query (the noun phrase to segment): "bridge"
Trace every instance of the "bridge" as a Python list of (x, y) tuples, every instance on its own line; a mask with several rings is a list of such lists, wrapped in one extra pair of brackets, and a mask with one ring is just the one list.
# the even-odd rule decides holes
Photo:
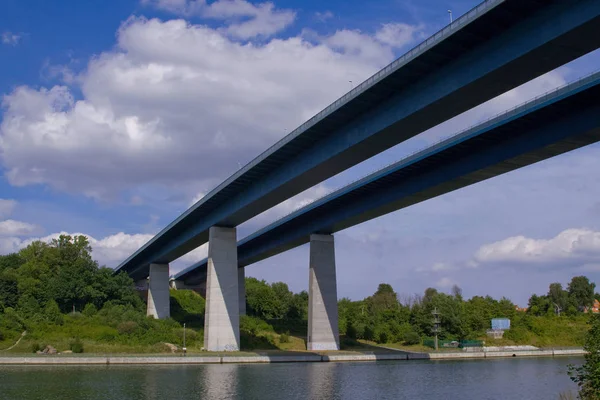
[[(600, 72), (556, 90), (475, 127), (469, 129), (346, 186), (280, 219), (238, 242), (238, 291), (240, 299), (244, 299), (244, 267), (306, 243), (310, 243), (310, 269), (309, 292), (317, 291), (321, 301), (328, 307), (327, 318), (321, 318), (318, 332), (334, 336), (337, 331), (337, 300), (333, 233), (392, 212), (596, 142), (600, 141)], [(176, 288), (199, 288), (206, 282), (209, 257), (176, 274), (171, 284)], [(312, 271), (323, 271), (324, 277), (315, 276)], [(240, 303), (240, 312), (245, 312), (245, 304)]]
[[(168, 317), (168, 263), (208, 241), (209, 253), (207, 268), (207, 307), (205, 329), (205, 348), (212, 350), (231, 350), (239, 348), (239, 283), (244, 281), (238, 271), (236, 226), (294, 195), (376, 154), (523, 83), (597, 48), (600, 44), (596, 29), (600, 20), (600, 3), (596, 0), (516, 1), (488, 0), (382, 70), (305, 123), (221, 184), (169, 225), (119, 266), (116, 271), (125, 271), (137, 281), (149, 276), (148, 313), (159, 318)], [(318, 235), (311, 238), (311, 258), (308, 349), (340, 348), (337, 333), (337, 313), (324, 298), (336, 293), (335, 276), (332, 235)]]
[[(309, 242), (312, 234), (329, 235), (381, 216), (494, 177), (538, 162), (596, 142), (600, 140), (600, 71), (589, 76), (564, 86), (416, 153), (329, 194), (297, 210), (261, 229), (238, 242), (238, 267), (242, 268)], [(199, 287), (206, 281), (207, 258), (175, 274), (175, 286)]]

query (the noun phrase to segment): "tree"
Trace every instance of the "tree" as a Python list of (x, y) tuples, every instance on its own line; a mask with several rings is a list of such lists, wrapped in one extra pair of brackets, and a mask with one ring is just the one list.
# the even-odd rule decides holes
[(591, 283), (587, 277), (583, 276), (576, 276), (578, 277), (573, 277), (571, 281), (568, 286), (568, 294), (569, 298), (578, 309), (580, 311), (584, 311), (585, 307), (590, 307), (594, 301), (594, 297), (595, 283)]
[(568, 306), (568, 294), (562, 287), (562, 283), (552, 283), (549, 287), (548, 295), (547, 295), (549, 299), (552, 304), (551, 305), (552, 309), (554, 309), (558, 306), (561, 311), (566, 311)]
[(4, 273), (0, 275), (0, 306), (5, 307), (14, 307), (17, 305), (19, 297), (18, 288), (18, 282), (15, 276), (11, 274)]
[(451, 292), (453, 296), (461, 301), (463, 300), (462, 294), (462, 290), (458, 285), (454, 284), (452, 287)]
[(548, 297), (544, 295), (540, 296), (533, 294), (530, 298), (528, 304), (528, 313), (535, 316), (539, 316), (546, 315), (548, 310), (550, 306), (550, 301)]
[(246, 299), (248, 307), (247, 311), (249, 315), (257, 316), (257, 317), (268, 320), (273, 319), (282, 319), (287, 311), (284, 304), (277, 296), (272, 287), (263, 280), (260, 281), (255, 278), (246, 278), (245, 284), (246, 294)]
[(592, 314), (589, 322), (591, 326), (586, 337), (584, 348), (586, 352), (585, 357), (585, 363), (578, 367), (571, 365), (569, 367), (569, 374), (571, 378), (579, 387), (579, 397), (584, 400), (600, 399), (600, 316)]
[(17, 253), (12, 253), (7, 255), (0, 255), (0, 272), (10, 269), (17, 270), (24, 262), (21, 256)]

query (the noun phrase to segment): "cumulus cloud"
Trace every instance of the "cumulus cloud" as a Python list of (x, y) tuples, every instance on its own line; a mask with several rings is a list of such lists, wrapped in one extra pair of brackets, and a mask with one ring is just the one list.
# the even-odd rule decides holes
[(475, 254), (474, 260), (478, 265), (485, 264), (529, 265), (547, 267), (562, 265), (570, 266), (575, 265), (581, 266), (600, 261), (600, 232), (584, 229), (567, 229), (551, 239), (536, 239), (519, 236), (512, 237), (493, 243), (482, 246)]
[(2, 33), (1, 38), (2, 43), (6, 45), (14, 46), (18, 45), (21, 39), (22, 39), (22, 35), (8, 31)]
[(254, 4), (244, 0), (220, 0), (208, 3), (202, 0), (142, 0), (142, 4), (151, 5), (159, 9), (165, 10), (175, 14), (189, 17), (195, 15), (208, 18), (226, 21), (226, 26), (219, 30), (235, 38), (244, 39), (249, 39), (260, 36), (268, 37), (286, 28), (295, 20), (296, 13), (291, 10), (277, 10), (272, 2)]
[(34, 234), (40, 232), (41, 228), (35, 225), (19, 221), (9, 219), (4, 221), (0, 221), (0, 236), (25, 236)]
[(309, 204), (329, 193), (332, 190), (323, 184), (319, 184), (302, 192), (295, 196), (288, 199), (266, 211), (245, 222), (244, 224), (240, 225), (240, 229), (243, 230), (247, 227), (254, 226), (261, 226), (271, 221), (289, 214)]
[(385, 24), (382, 24), (381, 28), (376, 32), (375, 37), (380, 42), (396, 48), (400, 48), (412, 42), (417, 38), (424, 38), (423, 26), (416, 26), (403, 23), (389, 23)]
[[(35, 241), (42, 241), (48, 243), (53, 239), (57, 239), (61, 235), (68, 235), (75, 236), (82, 235), (87, 237), (92, 248), (92, 255), (94, 259), (98, 261), (100, 265), (104, 265), (111, 268), (115, 268), (123, 261), (154, 236), (154, 234), (127, 234), (122, 232), (99, 239), (87, 234), (77, 233), (58, 232), (42, 237), (22, 239), (15, 236), (19, 235), (4, 237), (0, 236), (0, 254), (6, 254), (19, 251)], [(189, 253), (175, 262), (171, 264), (171, 273), (176, 272), (184, 267), (205, 257), (207, 253), (207, 246), (204, 245)], [(0, 223), (0, 232), (2, 232), (2, 223)]]
[(341, 31), (317, 41), (296, 37), (253, 45), (237, 43), (215, 29), (178, 20), (165, 21), (130, 18), (118, 31), (116, 48), (91, 59), (87, 67), (76, 78), (82, 98), (75, 97), (76, 89), (59, 85), (49, 88), (18, 87), (1, 101), (4, 113), (0, 130), (0, 157), (9, 183), (16, 186), (43, 184), (71, 193), (81, 193), (96, 199), (111, 199), (125, 190), (134, 191), (128, 196), (139, 195), (134, 189), (152, 185), (167, 188), (170, 192), (207, 191), (271, 144), (348, 90), (348, 76), (358, 81), (367, 77), (394, 58), (390, 48), (367, 34), (351, 31)]
[(457, 283), (452, 279), (448, 277), (443, 277), (435, 283), (435, 287), (441, 289), (446, 289), (451, 287)]
[(330, 11), (326, 11), (324, 12), (315, 12), (315, 14), (314, 15), (317, 20), (321, 22), (325, 22), (329, 19), (333, 18), (334, 14)]

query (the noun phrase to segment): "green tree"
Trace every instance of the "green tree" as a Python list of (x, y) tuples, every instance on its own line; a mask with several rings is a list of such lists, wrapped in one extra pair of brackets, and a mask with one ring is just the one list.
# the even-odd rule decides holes
[(17, 253), (11, 253), (7, 255), (0, 255), (0, 272), (10, 269), (17, 270), (24, 262), (21, 256)]
[(579, 311), (583, 311), (586, 307), (590, 307), (594, 301), (594, 297), (595, 283), (591, 283), (587, 277), (583, 276), (577, 276), (572, 278), (572, 279), (568, 286), (568, 294), (569, 298), (578, 309)]
[(14, 307), (17, 305), (19, 297), (18, 288), (18, 282), (16, 278), (13, 274), (5, 273), (0, 273), (0, 305), (2, 308), (7, 307)]
[(548, 295), (547, 295), (549, 299), (552, 304), (550, 305), (553, 311), (558, 305), (561, 311), (566, 311), (568, 304), (568, 296), (569, 298), (568, 292), (564, 290), (561, 283), (552, 283), (549, 287)]
[(585, 357), (585, 363), (578, 367), (569, 365), (569, 374), (571, 378), (579, 387), (579, 395), (582, 400), (591, 400), (600, 399), (600, 316), (592, 314), (589, 322), (591, 326), (586, 338), (584, 348), (586, 352)]
[(275, 319), (282, 319), (287, 311), (284, 304), (277, 296), (272, 287), (263, 280), (260, 281), (255, 278), (246, 278), (245, 286), (246, 292), (247, 309), (248, 315), (252, 315), (266, 320)]

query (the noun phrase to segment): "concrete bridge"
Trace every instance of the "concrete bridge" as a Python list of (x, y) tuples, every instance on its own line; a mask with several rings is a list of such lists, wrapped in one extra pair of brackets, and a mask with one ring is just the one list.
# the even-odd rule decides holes
[[(311, 271), (309, 290), (318, 290), (318, 299), (331, 308), (326, 311), (328, 319), (320, 322), (320, 327), (331, 325), (331, 330), (337, 329), (337, 299), (335, 283), (335, 264), (333, 245), (333, 233), (400, 209), (587, 145), (600, 141), (600, 73), (596, 73), (523, 105), (473, 128), (469, 129), (346, 186), (280, 219), (238, 242), (238, 292), (241, 299), (244, 294), (244, 267), (306, 243), (310, 243)], [(200, 287), (207, 282), (209, 257), (176, 274), (172, 282), (179, 287)], [(328, 261), (317, 265), (323, 276), (313, 275), (313, 255), (331, 251)], [(331, 243), (331, 247), (324, 247), (323, 241)]]
[[(596, 32), (600, 19), (600, 2), (596, 0), (514, 1), (488, 0), (382, 70), (301, 126), (225, 181), (159, 233), (118, 267), (138, 281), (148, 279), (148, 313), (159, 318), (168, 317), (169, 263), (202, 244), (209, 242), (209, 252), (206, 269), (206, 308), (205, 347), (210, 350), (234, 350), (239, 348), (239, 316), (243, 295), (243, 268), (239, 269), (236, 226), (296, 194), (368, 158), (525, 82), (599, 47), (600, 37)], [(339, 349), (337, 332), (337, 299), (333, 237), (329, 233), (315, 230), (309, 235), (310, 247), (309, 321), (308, 348), (313, 349)]]

